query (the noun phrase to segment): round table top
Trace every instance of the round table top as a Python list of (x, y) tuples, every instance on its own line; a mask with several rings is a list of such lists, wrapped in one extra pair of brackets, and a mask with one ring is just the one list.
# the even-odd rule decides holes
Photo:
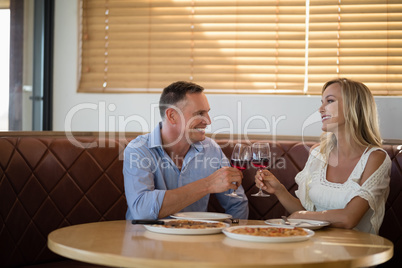
[[(183, 235), (161, 234), (148, 231), (143, 225), (134, 225), (129, 221), (107, 221), (69, 226), (54, 231), (48, 235), (48, 246), (53, 252), (72, 259), (97, 264), (118, 267), (242, 267), (278, 267), (356, 267), (377, 265), (390, 259), (393, 254), (393, 244), (388, 240), (379, 236), (356, 231), (336, 228), (325, 228), (315, 231), (315, 235), (306, 241), (282, 243), (250, 242), (237, 240), (226, 237), (223, 233), (206, 235)], [(241, 220), (239, 225), (265, 225), (263, 221)]]

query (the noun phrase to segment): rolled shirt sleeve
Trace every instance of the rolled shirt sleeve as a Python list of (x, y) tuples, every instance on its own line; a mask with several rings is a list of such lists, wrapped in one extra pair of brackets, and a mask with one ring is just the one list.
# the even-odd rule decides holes
[(127, 147), (124, 153), (124, 163), (123, 168), (125, 192), (128, 206), (128, 210), (126, 214), (126, 219), (157, 219), (158, 217), (159, 211), (163, 201), (166, 190), (162, 190), (155, 189), (154, 173), (156, 168), (156, 163), (151, 155), (131, 147)]

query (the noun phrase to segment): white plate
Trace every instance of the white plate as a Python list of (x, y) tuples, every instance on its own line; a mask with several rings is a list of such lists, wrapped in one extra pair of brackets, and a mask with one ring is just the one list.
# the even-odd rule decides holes
[[(214, 234), (219, 233), (226, 227), (230, 226), (229, 224), (225, 223), (225, 227), (212, 228), (200, 229), (190, 229), (172, 228), (168, 228), (164, 227), (161, 225), (144, 225), (145, 228), (150, 231), (153, 232), (165, 234), (169, 234), (188, 235), (199, 235)], [(217, 222), (215, 221), (201, 221), (204, 222)], [(166, 221), (173, 221), (171, 220), (163, 220)]]
[[(256, 236), (244, 234), (238, 234), (230, 232), (231, 231), (235, 229), (247, 227), (252, 228), (275, 228), (264, 225), (263, 226), (255, 225), (249, 225), (247, 226), (243, 226), (229, 227), (222, 230), (225, 235), (230, 238), (244, 241), (257, 242), (283, 243), (288, 242), (294, 242), (303, 241), (307, 240), (314, 235), (314, 231), (307, 229), (303, 229), (307, 232), (307, 236), (301, 236), (279, 237)], [(280, 227), (283, 228), (294, 228), (292, 227)]]
[(291, 226), (293, 227), (297, 225), (297, 227), (303, 228), (307, 228), (313, 230), (319, 229), (326, 226), (330, 225), (330, 223), (325, 221), (308, 220), (298, 219), (287, 219), (290, 223), (290, 225), (285, 225), (283, 220), (281, 219), (272, 219), (264, 221), (266, 224), (277, 227), (282, 227)]
[(196, 220), (204, 220), (221, 221), (232, 218), (232, 215), (228, 214), (211, 212), (180, 212), (172, 215), (170, 216), (173, 218), (179, 219)]
[[(227, 237), (225, 237), (222, 242), (225, 245), (236, 248), (251, 249), (265, 250), (274, 251), (278, 252), (283, 250), (285, 252), (289, 250), (289, 243), (273, 243), (265, 242), (267, 243), (259, 242), (247, 241), (235, 240), (231, 238)], [(301, 242), (301, 245), (297, 245), (301, 248), (305, 248), (310, 247), (314, 244), (314, 240), (310, 239), (309, 240), (298, 242), (294, 242), (300, 244)], [(208, 236), (204, 236), (202, 237), (206, 237)], [(220, 235), (215, 235), (218, 236)]]

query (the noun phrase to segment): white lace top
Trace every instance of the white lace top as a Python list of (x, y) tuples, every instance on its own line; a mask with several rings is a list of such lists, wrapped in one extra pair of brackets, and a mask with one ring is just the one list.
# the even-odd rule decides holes
[[(327, 164), (319, 150), (319, 146), (312, 151), (304, 168), (295, 178), (298, 188), (296, 195), (300, 200), (305, 209), (309, 211), (319, 211), (344, 208), (354, 196), (359, 196), (368, 201), (370, 208), (355, 228), (360, 231), (377, 234), (382, 223), (385, 210), (385, 205), (389, 192), (389, 186), (391, 165), (391, 161), (388, 155), (382, 148), (375, 147), (365, 151), (346, 182), (341, 184), (327, 181), (326, 176)], [(359, 182), (362, 174), (372, 151), (380, 150), (386, 153), (386, 158), (379, 168), (360, 186)]]

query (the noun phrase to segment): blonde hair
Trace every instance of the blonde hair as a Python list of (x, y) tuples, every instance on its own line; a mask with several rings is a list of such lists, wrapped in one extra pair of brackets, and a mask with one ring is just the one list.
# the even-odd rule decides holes
[[(379, 129), (378, 117), (376, 105), (372, 94), (367, 86), (360, 82), (353, 81), (345, 78), (339, 78), (326, 82), (322, 89), (322, 94), (331, 85), (335, 83), (339, 84), (341, 88), (341, 95), (343, 99), (343, 113), (345, 117), (346, 134), (349, 141), (362, 146), (366, 146), (371, 145), (380, 147), (382, 145), (382, 141)], [(337, 144), (336, 136), (332, 133), (324, 132), (321, 136), (321, 141), (320, 150), (324, 155), (328, 156), (332, 149), (334, 149)]]

